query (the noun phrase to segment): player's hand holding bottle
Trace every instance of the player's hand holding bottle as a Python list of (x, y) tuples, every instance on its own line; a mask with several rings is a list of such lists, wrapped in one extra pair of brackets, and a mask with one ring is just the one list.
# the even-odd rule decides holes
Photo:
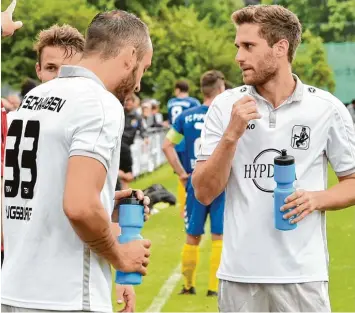
[[(138, 240), (134, 240), (126, 243), (120, 244), (118, 252), (119, 256), (116, 264), (113, 264), (114, 268), (122, 272), (138, 272), (143, 275), (147, 275), (147, 267), (149, 263), (151, 241), (144, 239), (140, 239)], [(148, 219), (150, 198), (143, 195), (145, 194), (140, 190), (135, 190), (134, 192), (137, 199), (143, 201), (144, 209), (144, 219), (147, 220)], [(118, 205), (120, 199), (128, 197), (132, 195), (133, 191), (132, 189), (127, 189), (129, 190), (116, 191), (115, 196), (115, 205)]]
[(143, 275), (147, 275), (147, 267), (149, 263), (150, 251), (151, 242), (145, 238), (140, 240), (135, 240), (124, 244), (120, 244), (118, 252), (119, 255), (117, 264), (113, 264), (114, 268), (122, 272), (138, 272)]

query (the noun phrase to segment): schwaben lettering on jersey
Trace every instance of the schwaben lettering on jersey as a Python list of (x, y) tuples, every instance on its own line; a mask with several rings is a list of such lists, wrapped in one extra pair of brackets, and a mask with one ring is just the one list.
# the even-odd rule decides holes
[(21, 220), (28, 221), (31, 219), (32, 209), (33, 208), (18, 206), (7, 206), (5, 207), (6, 213), (6, 217), (7, 219), (16, 220)]
[(48, 110), (56, 112), (60, 112), (60, 111), (66, 102), (67, 101), (58, 97), (46, 97), (46, 98), (34, 96), (30, 95), (31, 96), (25, 96), (19, 108), (19, 109), (40, 110)]

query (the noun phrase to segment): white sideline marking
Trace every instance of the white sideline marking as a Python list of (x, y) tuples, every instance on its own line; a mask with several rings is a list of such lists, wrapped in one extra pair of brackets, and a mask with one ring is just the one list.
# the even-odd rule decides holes
[[(181, 277), (181, 262), (180, 262), (177, 267), (173, 270), (170, 276), (165, 282), (161, 288), (158, 294), (154, 299), (150, 306), (149, 307), (145, 312), (152, 312), (156, 313), (161, 312), (161, 310), (164, 306), (174, 290), (178, 282), (180, 281)], [(202, 239), (200, 243), (201, 248), (206, 241), (206, 235), (203, 235)]]

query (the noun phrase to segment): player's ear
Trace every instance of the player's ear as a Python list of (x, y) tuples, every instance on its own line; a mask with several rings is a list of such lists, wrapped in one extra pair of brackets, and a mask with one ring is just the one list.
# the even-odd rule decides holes
[(276, 57), (280, 58), (286, 56), (287, 56), (289, 48), (289, 42), (285, 39), (281, 39), (279, 42), (275, 43), (274, 48), (274, 52), (275, 50)]
[(35, 66), (37, 76), (40, 81), (42, 81), (41, 68), (40, 64), (37, 62)]
[(124, 61), (124, 67), (129, 71), (133, 69), (137, 62), (137, 52), (134, 46), (126, 46), (122, 52), (123, 57)]

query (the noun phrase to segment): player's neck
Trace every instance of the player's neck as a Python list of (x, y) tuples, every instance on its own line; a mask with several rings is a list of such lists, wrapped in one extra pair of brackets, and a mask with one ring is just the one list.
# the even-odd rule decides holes
[(210, 98), (204, 97), (203, 104), (203, 105), (208, 106), (210, 106), (212, 103), (215, 97), (208, 97)]
[(263, 85), (256, 86), (257, 92), (268, 101), (276, 108), (282, 104), (294, 91), (296, 87), (296, 83), (292, 75), (292, 71), (290, 66), (287, 70), (281, 71), (272, 79)]
[(112, 83), (112, 79), (110, 78), (111, 74), (110, 65), (108, 62), (99, 61), (98, 59), (94, 58), (83, 58), (77, 65), (77, 66), (81, 66), (89, 70), (95, 74), (101, 81), (105, 86), (108, 91), (113, 92), (115, 88), (114, 84)]
[(178, 94), (177, 97), (178, 98), (186, 98), (190, 95), (188, 93), (182, 92)]

